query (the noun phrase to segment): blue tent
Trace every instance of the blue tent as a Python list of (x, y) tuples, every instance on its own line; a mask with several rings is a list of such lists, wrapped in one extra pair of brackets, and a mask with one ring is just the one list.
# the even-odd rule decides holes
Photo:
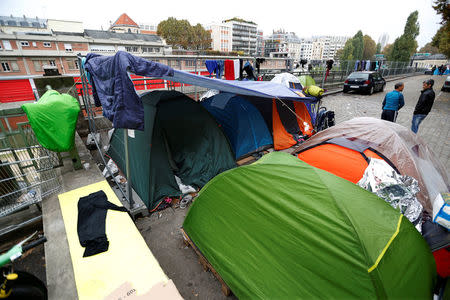
[(273, 145), (273, 140), (268, 128), (260, 112), (249, 102), (240, 96), (230, 93), (221, 93), (204, 100), (201, 103), (214, 117), (219, 124), (221, 125), (231, 144), (235, 154), (235, 158), (238, 159), (244, 156), (261, 150), (269, 146)]

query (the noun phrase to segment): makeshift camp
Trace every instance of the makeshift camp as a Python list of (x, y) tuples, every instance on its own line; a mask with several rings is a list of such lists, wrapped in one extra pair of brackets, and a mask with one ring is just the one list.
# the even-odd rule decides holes
[(231, 144), (235, 154), (235, 158), (238, 159), (244, 156), (260, 151), (273, 145), (273, 140), (265, 122), (259, 111), (249, 102), (243, 98), (234, 94), (226, 93), (220, 93), (204, 100), (201, 103), (214, 117), (223, 129)]
[(432, 216), (432, 202), (440, 192), (449, 191), (449, 181), (445, 169), (422, 139), (408, 129), (398, 124), (373, 118), (363, 117), (343, 122), (320, 132), (298, 147), (295, 151), (300, 159), (314, 166), (332, 173), (355, 183), (361, 178), (368, 164), (368, 158), (373, 157), (384, 160), (402, 175), (408, 175), (419, 181), (420, 192), (416, 196), (428, 214)]
[(232, 169), (217, 176), (204, 187), (190, 209), (183, 225), (185, 232), (239, 299), (293, 299), (332, 298), (336, 299), (413, 298), (428, 299), (432, 297), (436, 274), (433, 258), (425, 241), (410, 223), (399, 213), (375, 195), (341, 178), (311, 166), (286, 153), (274, 152), (264, 156), (254, 164)]
[[(229, 143), (226, 137), (213, 118), (204, 107), (182, 93), (173, 91), (154, 91), (145, 94), (141, 97), (144, 107), (145, 131), (128, 131), (129, 162), (133, 188), (145, 203), (149, 209), (153, 209), (162, 201), (164, 197), (179, 196), (181, 192), (175, 178), (176, 174), (184, 184), (200, 188), (216, 175), (235, 166), (234, 156)], [(126, 172), (124, 137), (123, 130), (115, 130), (112, 136), (108, 153), (124, 173)]]
[(303, 76), (299, 76), (299, 80), (303, 87), (307, 87), (315, 85), (315, 81), (311, 76), (307, 75), (301, 75)]

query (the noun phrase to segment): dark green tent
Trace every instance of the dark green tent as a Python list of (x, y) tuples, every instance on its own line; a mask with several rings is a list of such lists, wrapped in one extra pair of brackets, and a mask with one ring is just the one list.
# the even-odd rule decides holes
[[(234, 157), (229, 142), (215, 120), (204, 107), (187, 96), (179, 92), (173, 91), (155, 91), (144, 94), (141, 98), (144, 106), (145, 122), (145, 131), (134, 131), (134, 135), (128, 133), (129, 161), (133, 187), (149, 209), (153, 209), (165, 196), (177, 196), (181, 194), (175, 179), (174, 175), (178, 176), (184, 184), (190, 185), (201, 188), (212, 178), (218, 174), (235, 166)], [(112, 136), (108, 153), (125, 174), (126, 170), (124, 158), (124, 136), (122, 128), (114, 131)]]
[(313, 167), (285, 153), (275, 152), (264, 156), (256, 163), (227, 171), (214, 178), (202, 189), (189, 211), (183, 225), (184, 230), (239, 299), (373, 299), (378, 298), (431, 299), (436, 273), (433, 257), (425, 241), (410, 222), (382, 199), (352, 183), (327, 172)]

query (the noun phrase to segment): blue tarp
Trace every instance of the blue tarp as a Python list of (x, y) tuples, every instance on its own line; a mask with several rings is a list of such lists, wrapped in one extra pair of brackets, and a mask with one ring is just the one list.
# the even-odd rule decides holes
[(128, 72), (138, 75), (152, 77), (173, 76), (173, 69), (165, 65), (134, 56), (126, 52), (119, 51), (113, 56), (106, 56), (90, 53), (86, 56), (85, 68), (92, 77), (92, 82), (94, 98), (100, 101), (103, 109), (103, 113), (113, 124), (114, 128), (123, 128), (144, 130), (144, 111), (142, 102), (136, 92)]
[(221, 91), (240, 95), (251, 96), (274, 99), (272, 98), (278, 98), (282, 100), (291, 100), (305, 102), (316, 102), (319, 100), (314, 97), (300, 97), (294, 90), (276, 83), (263, 81), (237, 81), (223, 80), (205, 77), (178, 70), (174, 70), (173, 76), (162, 76), (161, 78), (171, 81), (204, 87), (210, 89), (215, 89)]
[(222, 127), (230, 142), (234, 151), (236, 159), (262, 149), (266, 146), (273, 145), (273, 140), (268, 128), (261, 114), (251, 103), (239, 96), (229, 93), (221, 93), (200, 102), (214, 117)]

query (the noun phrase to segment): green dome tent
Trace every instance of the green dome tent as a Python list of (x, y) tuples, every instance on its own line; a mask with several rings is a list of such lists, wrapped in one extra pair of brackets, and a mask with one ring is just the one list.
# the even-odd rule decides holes
[(431, 298), (436, 276), (434, 260), (427, 244), (409, 221), (377, 196), (347, 181), (322, 170), (313, 167), (285, 153), (269, 153), (254, 164), (233, 169), (216, 176), (202, 190), (190, 209), (183, 225), (185, 232), (239, 299), (296, 299), (322, 298), (345, 299), (354, 298), (363, 299), (386, 298)]

